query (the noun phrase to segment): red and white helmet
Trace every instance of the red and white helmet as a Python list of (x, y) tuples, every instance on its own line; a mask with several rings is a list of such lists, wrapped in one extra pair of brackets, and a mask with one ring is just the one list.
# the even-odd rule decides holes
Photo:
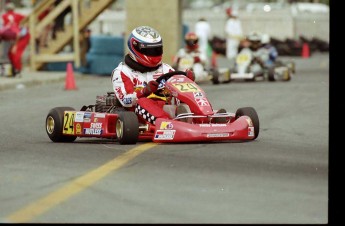
[(195, 35), (197, 34), (193, 32), (189, 32), (185, 35), (184, 39), (187, 49), (192, 50), (198, 49), (199, 45), (198, 44), (198, 40), (199, 40), (197, 35)]
[(141, 26), (134, 29), (129, 36), (127, 44), (128, 44), (129, 52), (130, 57), (137, 62), (147, 67), (156, 67), (162, 63), (163, 47), (162, 39), (159, 33), (154, 29), (148, 26)]

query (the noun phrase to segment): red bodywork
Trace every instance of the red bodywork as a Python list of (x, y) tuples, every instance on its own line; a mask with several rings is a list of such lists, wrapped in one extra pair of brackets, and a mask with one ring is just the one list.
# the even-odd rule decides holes
[[(186, 142), (236, 140), (250, 140), (254, 139), (254, 126), (249, 116), (241, 116), (236, 119), (235, 114), (231, 113), (227, 113), (217, 114), (208, 100), (204, 91), (195, 83), (183, 75), (176, 75), (165, 82), (165, 87), (171, 95), (169, 99), (171, 104), (181, 102), (187, 104), (193, 114), (188, 114), (183, 116), (179, 116), (169, 119), (157, 119), (155, 125), (148, 123), (140, 126), (139, 131), (139, 140), (151, 140), (154, 142)], [(80, 111), (65, 111), (64, 118), (64, 135), (72, 135), (82, 137), (116, 138), (116, 123), (118, 116), (117, 114)], [(213, 121), (218, 117), (226, 117), (226, 123), (217, 123)], [(179, 118), (189, 118), (189, 122), (180, 121)]]

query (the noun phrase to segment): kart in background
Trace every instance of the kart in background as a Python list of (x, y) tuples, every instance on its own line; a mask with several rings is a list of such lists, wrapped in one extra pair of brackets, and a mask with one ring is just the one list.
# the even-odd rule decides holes
[(260, 56), (254, 55), (252, 51), (248, 48), (243, 48), (236, 57), (235, 65), (230, 71), (230, 81), (236, 80), (253, 81), (261, 80), (278, 81), (287, 81), (291, 80), (292, 75), (295, 71), (295, 66), (293, 62), (289, 62), (288, 64), (278, 61), (273, 65), (271, 67), (267, 67), (265, 63)]
[(186, 69), (190, 69), (194, 72), (195, 76), (195, 82), (199, 84), (204, 82), (208, 82), (210, 81), (214, 84), (218, 84), (224, 82), (228, 82), (229, 80), (229, 72), (228, 70), (220, 69), (213, 67), (209, 69), (205, 65), (200, 62), (197, 61), (194, 56), (189, 55), (185, 55), (179, 59), (179, 61), (176, 67), (174, 68), (178, 71), (185, 71)]
[(115, 139), (121, 144), (134, 144), (140, 141), (167, 142), (171, 143), (188, 142), (203, 142), (237, 140), (255, 140), (259, 134), (259, 119), (256, 110), (251, 107), (246, 107), (237, 109), (236, 113), (213, 109), (204, 91), (193, 81), (186, 77), (186, 73), (181, 71), (175, 71), (161, 75), (157, 80), (161, 88), (158, 93), (151, 94), (151, 97), (165, 99), (166, 103), (163, 109), (170, 115), (170, 119), (162, 118), (158, 118), (154, 124), (148, 122), (134, 113), (134, 111), (122, 107), (113, 92), (109, 92), (105, 95), (97, 96), (95, 105), (85, 105), (79, 110), (69, 107), (56, 107), (50, 110), (46, 117), (45, 126), (48, 137), (54, 142), (73, 142), (78, 137), (88, 138), (93, 137)]

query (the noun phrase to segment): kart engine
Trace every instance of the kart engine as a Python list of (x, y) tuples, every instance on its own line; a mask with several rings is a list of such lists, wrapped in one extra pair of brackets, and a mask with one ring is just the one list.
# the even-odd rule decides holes
[(110, 108), (118, 106), (120, 106), (120, 104), (115, 95), (114, 92), (107, 92), (107, 94), (105, 95), (100, 95), (96, 96), (96, 100), (95, 109), (96, 112), (112, 112), (108, 110), (112, 110)]

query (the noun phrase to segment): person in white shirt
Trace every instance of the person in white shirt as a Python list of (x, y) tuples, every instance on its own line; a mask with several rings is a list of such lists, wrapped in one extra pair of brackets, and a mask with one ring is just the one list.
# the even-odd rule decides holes
[(243, 37), (242, 25), (240, 20), (238, 18), (238, 12), (235, 10), (230, 9), (232, 8), (228, 8), (226, 11), (228, 18), (225, 25), (226, 45), (226, 57), (231, 60), (234, 60), (238, 53), (238, 49), (240, 41)]
[(199, 49), (203, 54), (207, 55), (208, 41), (211, 35), (211, 27), (207, 20), (205, 18), (201, 18), (196, 22), (195, 27), (195, 32), (199, 39)]

